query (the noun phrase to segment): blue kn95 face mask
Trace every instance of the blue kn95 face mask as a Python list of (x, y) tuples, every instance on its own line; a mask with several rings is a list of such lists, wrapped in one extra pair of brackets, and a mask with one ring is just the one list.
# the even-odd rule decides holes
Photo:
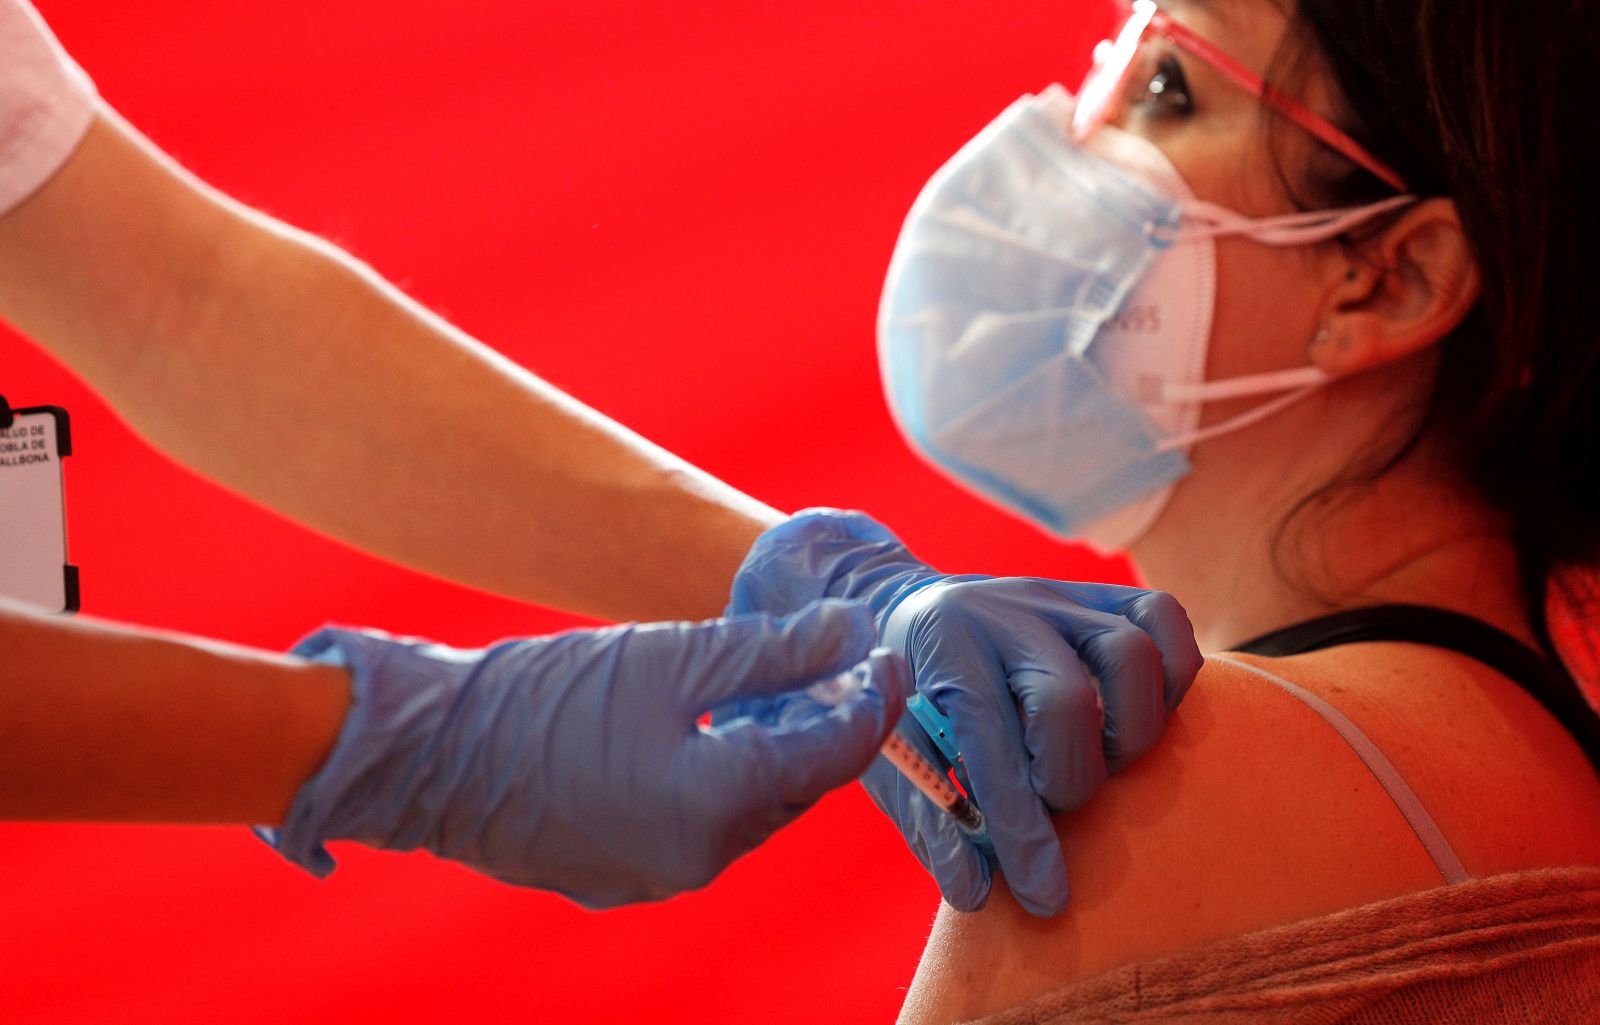
[[(1081, 147), (1068, 138), (1073, 99), (1058, 85), (1016, 102), (936, 173), (910, 210), (891, 262), (878, 320), (880, 363), (891, 410), (914, 449), (957, 481), (1063, 538), (1078, 538), (1110, 551), (1131, 545), (1158, 518), (1174, 486), (1190, 469), (1187, 451), (1202, 440), (1255, 423), (1319, 388), (1326, 377), (1314, 366), (1207, 383), (1204, 374), (1215, 295), (1215, 237), (1236, 234), (1274, 245), (1300, 245), (1335, 237), (1362, 220), (1413, 200), (1402, 196), (1363, 208), (1251, 219), (1195, 198), (1168, 159), (1149, 141), (1107, 125)], [(1277, 396), (1245, 414), (1200, 430), (1200, 407), (1206, 401), (1269, 394)]]

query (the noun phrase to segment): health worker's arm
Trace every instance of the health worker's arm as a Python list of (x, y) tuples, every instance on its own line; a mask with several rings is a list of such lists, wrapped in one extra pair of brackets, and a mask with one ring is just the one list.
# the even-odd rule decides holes
[(722, 611), (735, 570), (755, 537), (782, 517), (576, 401), (427, 311), (344, 251), (231, 200), (188, 174), (102, 104), (89, 135), (57, 175), (0, 222), (0, 314), (97, 388), (138, 433), (185, 465), (322, 533), (415, 568), (500, 594), (613, 620), (705, 618)]
[(0, 688), (0, 819), (194, 823), (280, 823), (296, 789), (327, 758), (350, 702), (350, 679), (343, 669), (189, 637), (44, 616), (0, 601), (0, 643), (7, 680)]
[[(320, 875), (335, 867), (323, 843), (341, 839), (397, 850), (425, 849), (506, 882), (554, 891), (593, 908), (660, 898), (701, 886), (831, 790), (860, 775), (904, 706), (910, 686), (904, 663), (884, 650), (873, 652), (874, 621), (863, 607), (825, 602), (787, 619), (762, 616), (576, 631), (464, 650), (372, 632), (323, 628), (283, 658), (183, 637), (47, 618), (0, 604), (0, 650), (12, 671), (0, 691), (0, 818), (273, 824), (262, 835), (285, 856)], [(848, 670), (853, 684), (843, 701), (825, 706), (814, 701), (781, 730), (748, 721), (702, 730), (696, 721), (717, 702), (786, 693)]]

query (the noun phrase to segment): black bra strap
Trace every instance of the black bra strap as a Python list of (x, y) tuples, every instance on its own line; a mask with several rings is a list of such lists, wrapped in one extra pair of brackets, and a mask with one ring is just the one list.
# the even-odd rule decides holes
[(1382, 605), (1343, 611), (1270, 632), (1230, 650), (1270, 657), (1284, 657), (1351, 643), (1376, 642), (1408, 642), (1443, 648), (1467, 655), (1519, 684), (1562, 724), (1580, 745), (1592, 764), (1600, 773), (1600, 718), (1563, 670), (1510, 635), (1473, 617), (1433, 607), (1410, 605)]

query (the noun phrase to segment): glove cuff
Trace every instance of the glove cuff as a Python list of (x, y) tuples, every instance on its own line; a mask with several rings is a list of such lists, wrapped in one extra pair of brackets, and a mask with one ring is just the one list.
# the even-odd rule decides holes
[(760, 612), (781, 615), (794, 613), (815, 601), (826, 598), (866, 601), (878, 622), (891, 606), (915, 587), (907, 587), (933, 570), (914, 557), (891, 531), (863, 513), (827, 508), (804, 509), (759, 536), (735, 576), (726, 615)]
[(382, 687), (375, 686), (381, 661), (395, 642), (376, 632), (362, 632), (326, 627), (302, 639), (288, 653), (322, 664), (350, 670), (352, 703), (328, 758), (296, 793), (280, 827), (254, 827), (254, 832), (284, 857), (322, 879), (337, 866), (323, 841), (333, 839), (360, 839), (380, 844), (398, 829), (396, 823), (380, 821), (380, 808), (405, 808), (410, 795), (384, 794), (382, 801), (364, 798), (381, 780), (402, 789), (419, 785), (421, 773), (396, 771), (384, 764), (394, 760), (398, 739), (417, 730), (419, 718), (427, 718), (435, 706), (402, 678), (386, 678)]

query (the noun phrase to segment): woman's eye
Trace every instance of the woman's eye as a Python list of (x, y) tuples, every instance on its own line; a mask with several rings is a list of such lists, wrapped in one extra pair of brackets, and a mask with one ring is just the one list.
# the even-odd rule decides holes
[(1150, 77), (1146, 80), (1141, 93), (1136, 98), (1136, 102), (1149, 113), (1187, 115), (1193, 112), (1194, 102), (1181, 67), (1174, 56), (1166, 56), (1157, 61)]

